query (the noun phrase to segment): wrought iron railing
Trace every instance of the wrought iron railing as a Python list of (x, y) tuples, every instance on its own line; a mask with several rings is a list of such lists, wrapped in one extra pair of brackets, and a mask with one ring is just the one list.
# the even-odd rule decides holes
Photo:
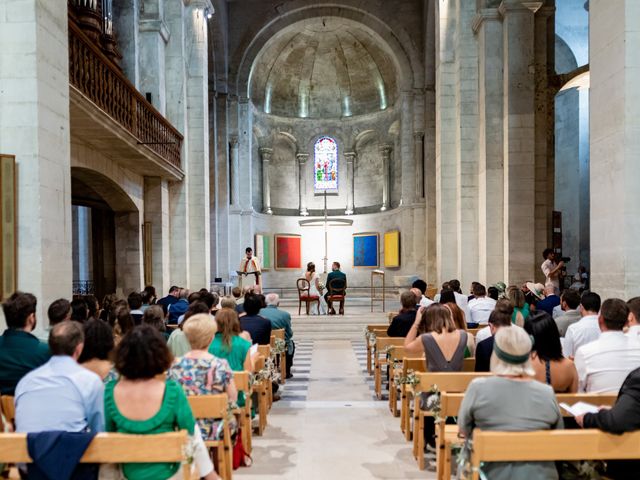
[(100, 50), (83, 32), (74, 22), (69, 21), (69, 82), (77, 89), (134, 136), (140, 144), (145, 145), (175, 167), (181, 168), (181, 148), (183, 137), (177, 129), (167, 120), (144, 98), (125, 76)]

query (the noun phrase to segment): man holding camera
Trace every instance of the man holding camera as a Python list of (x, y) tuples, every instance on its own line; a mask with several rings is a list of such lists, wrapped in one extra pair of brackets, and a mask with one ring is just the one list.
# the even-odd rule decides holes
[(545, 260), (541, 266), (541, 270), (545, 276), (545, 285), (553, 284), (557, 296), (560, 292), (560, 280), (563, 274), (564, 264), (562, 260), (558, 263), (555, 262), (555, 253), (552, 248), (548, 248), (543, 251), (543, 256)]

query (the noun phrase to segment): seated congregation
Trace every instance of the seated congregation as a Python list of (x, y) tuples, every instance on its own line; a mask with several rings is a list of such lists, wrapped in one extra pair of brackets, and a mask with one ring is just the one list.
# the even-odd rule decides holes
[[(501, 283), (489, 287), (473, 282), (469, 296), (463, 295), (458, 280), (447, 281), (433, 299), (426, 298), (427, 284), (419, 280), (400, 296), (401, 310), (391, 318), (389, 325), (368, 325), (366, 334), (377, 378), (388, 367), (390, 410), (401, 417), (401, 429), (408, 441), (413, 437), (413, 454), (422, 469), (426, 460), (430, 469), (437, 470), (439, 478), (449, 478), (452, 460), (450, 446), (457, 445), (463, 450), (456, 464), (460, 474), (474, 475), (471, 465), (474, 444), (464, 439), (472, 439), (475, 431), (520, 432), (587, 428), (615, 434), (640, 430), (638, 383), (640, 379), (640, 341), (638, 335), (640, 296), (626, 301), (614, 298), (603, 301), (596, 292), (567, 289), (557, 296), (554, 285), (528, 284), (508, 287)], [(567, 459), (557, 450), (552, 462), (535, 461), (535, 449), (531, 448), (531, 461), (482, 463), (480, 477), (490, 479), (567, 478), (578, 465), (564, 460), (576, 460), (571, 453)], [(639, 462), (616, 460), (615, 452), (602, 452), (608, 461), (595, 463), (608, 478), (623, 479), (637, 478)], [(572, 405), (582, 400), (594, 404), (588, 413), (564, 410), (558, 403), (565, 402)], [(637, 458), (625, 451), (623, 458)], [(457, 429), (449, 424), (457, 417)], [(600, 460), (596, 456), (583, 460)]]
[[(54, 301), (48, 308), (49, 325), (43, 339), (35, 336), (37, 299), (30, 293), (16, 292), (2, 304), (8, 328), (0, 337), (0, 390), (5, 430), (26, 434), (33, 466), (20, 465), (20, 474), (35, 478), (98, 478), (98, 466), (77, 464), (92, 440), (100, 431), (147, 436), (185, 430), (189, 438), (184, 455), (190, 459), (195, 478), (214, 479), (231, 477), (231, 464), (243, 464), (250, 449), (251, 428), (256, 422), (257, 392), (266, 376), (268, 390), (277, 391), (278, 375), (271, 371), (265, 376), (265, 357), (272, 355), (273, 333), (282, 338), (282, 376), (291, 376), (294, 346), (290, 314), (278, 308), (278, 295), (248, 291), (243, 299), (244, 312), (238, 317), (236, 300), (203, 290), (194, 293), (173, 286), (166, 297), (156, 300), (154, 287), (147, 287), (142, 293), (132, 293), (126, 301), (109, 294), (101, 304), (92, 295)], [(105, 466), (99, 472), (100, 478), (155, 479), (186, 478), (182, 463), (123, 463), (121, 467)], [(209, 419), (191, 400), (215, 398), (216, 405), (225, 399), (219, 415)], [(50, 447), (67, 460), (51, 462)], [(66, 477), (61, 472), (74, 470), (79, 477)], [(258, 345), (265, 346), (268, 353), (259, 350)], [(76, 436), (59, 436), (62, 431)], [(213, 446), (223, 446), (217, 454)], [(252, 389), (249, 377), (255, 375)]]

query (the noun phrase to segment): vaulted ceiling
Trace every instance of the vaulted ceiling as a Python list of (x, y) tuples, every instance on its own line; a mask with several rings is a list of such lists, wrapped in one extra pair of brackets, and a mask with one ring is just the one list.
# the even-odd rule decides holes
[(393, 63), (371, 32), (351, 22), (335, 17), (318, 17), (299, 22), (280, 32), (269, 40), (254, 63), (251, 75), (251, 98), (255, 105), (266, 113), (289, 117), (314, 118), (339, 118), (376, 112), (386, 109), (394, 103), (396, 96), (396, 81)]

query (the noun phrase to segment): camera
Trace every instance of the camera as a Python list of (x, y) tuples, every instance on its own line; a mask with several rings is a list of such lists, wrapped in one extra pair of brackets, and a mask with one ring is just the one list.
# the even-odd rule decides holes
[(567, 263), (571, 261), (571, 257), (561, 257), (561, 261), (565, 263)]

